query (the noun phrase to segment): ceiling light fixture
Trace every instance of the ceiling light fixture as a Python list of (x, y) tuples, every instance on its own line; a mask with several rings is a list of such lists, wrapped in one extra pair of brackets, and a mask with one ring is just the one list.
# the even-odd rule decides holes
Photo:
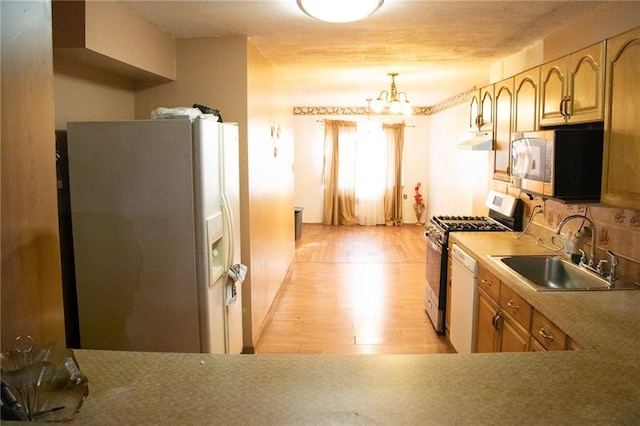
[(395, 78), (399, 73), (388, 73), (392, 80), (391, 83), (391, 87), (390, 91), (384, 90), (381, 91), (377, 99), (370, 102), (371, 109), (376, 113), (381, 113), (386, 107), (392, 115), (402, 113), (406, 115), (412, 114), (413, 110), (405, 92), (397, 92), (395, 81)]
[(346, 1), (342, 0), (297, 0), (298, 7), (308, 15), (316, 19), (327, 22), (338, 23), (342, 23), (355, 21), (363, 19), (377, 11), (383, 4), (385, 0), (350, 0)]

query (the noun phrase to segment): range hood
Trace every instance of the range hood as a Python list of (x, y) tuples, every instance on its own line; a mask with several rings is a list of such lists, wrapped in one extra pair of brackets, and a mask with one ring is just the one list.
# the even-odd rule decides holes
[(464, 142), (457, 145), (457, 148), (461, 149), (472, 150), (485, 151), (489, 151), (493, 150), (493, 134), (492, 130), (487, 132), (479, 132), (473, 133), (471, 138)]

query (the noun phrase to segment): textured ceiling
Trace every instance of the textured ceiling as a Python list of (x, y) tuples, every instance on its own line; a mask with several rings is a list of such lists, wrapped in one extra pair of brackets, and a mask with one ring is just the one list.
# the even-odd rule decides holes
[(415, 106), (430, 106), (471, 87), (488, 81), (490, 65), (500, 58), (513, 54), (604, 3), (583, 1), (459, 1), (387, 0), (379, 11), (362, 21), (343, 24), (324, 23), (311, 18), (298, 9), (295, 0), (221, 1), (216, 0), (138, 1), (119, 0), (138, 14), (178, 38), (209, 37), (246, 34), (275, 66), (284, 71), (292, 89), (294, 104), (302, 106), (354, 106), (365, 104), (368, 97), (376, 97), (380, 90), (389, 89), (389, 72), (399, 72), (396, 82), (399, 90), (405, 91)]

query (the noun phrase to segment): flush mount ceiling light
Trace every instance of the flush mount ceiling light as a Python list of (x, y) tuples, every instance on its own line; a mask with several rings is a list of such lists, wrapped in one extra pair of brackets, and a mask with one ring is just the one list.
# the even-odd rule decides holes
[(390, 91), (382, 90), (377, 98), (371, 101), (370, 104), (371, 109), (376, 113), (381, 113), (386, 108), (390, 113), (395, 114), (403, 113), (403, 114), (408, 115), (412, 114), (413, 110), (405, 92), (397, 92), (395, 81), (395, 78), (399, 73), (387, 73), (392, 78)]
[(335, 23), (340, 23), (356, 21), (364, 18), (370, 15), (379, 9), (383, 4), (385, 0), (297, 0), (298, 7), (308, 15), (318, 20)]

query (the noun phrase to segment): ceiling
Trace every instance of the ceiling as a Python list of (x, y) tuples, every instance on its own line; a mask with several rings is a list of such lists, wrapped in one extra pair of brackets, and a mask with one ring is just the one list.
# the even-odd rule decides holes
[(154, 1), (144, 0), (118, 0), (136, 13), (177, 38), (210, 37), (237, 35), (247, 36), (268, 59), (283, 72), (290, 85), (295, 106), (366, 106), (366, 98), (376, 98), (380, 91), (390, 87), (389, 72), (397, 72), (396, 83), (399, 91), (405, 91), (414, 106), (430, 106), (489, 80), (489, 67), (496, 61), (519, 51), (605, 3), (584, 1), (464, 1), (386, 0), (381, 9), (362, 21), (340, 24), (325, 23), (311, 18), (299, 10), (295, 0), (237, 0), (233, 1), (205, 0)]

